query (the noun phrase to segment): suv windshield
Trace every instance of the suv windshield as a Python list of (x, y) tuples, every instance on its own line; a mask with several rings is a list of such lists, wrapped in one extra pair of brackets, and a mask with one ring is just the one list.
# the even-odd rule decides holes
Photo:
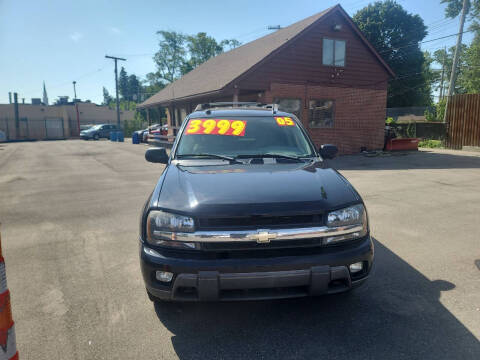
[(200, 118), (190, 119), (179, 141), (176, 156), (191, 156), (205, 154), (212, 154), (232, 157), (267, 154), (272, 155), (281, 155), (293, 157), (309, 157), (314, 156), (314, 152), (309, 142), (301, 129), (293, 119), (288, 117), (261, 116), (263, 117), (244, 117)]

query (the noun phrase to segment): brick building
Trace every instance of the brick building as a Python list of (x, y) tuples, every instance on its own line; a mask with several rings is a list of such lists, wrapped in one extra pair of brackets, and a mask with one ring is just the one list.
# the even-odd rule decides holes
[(142, 103), (140, 108), (164, 107), (168, 109), (167, 120), (173, 131), (180, 126), (184, 118), (199, 103), (219, 101), (253, 101), (265, 103), (278, 103), (281, 110), (295, 113), (309, 131), (316, 144), (331, 143), (336, 144), (342, 154), (359, 152), (361, 148), (378, 149), (383, 147), (384, 126), (388, 79), (395, 75), (339, 4), (324, 11), (268, 35), (212, 58)]

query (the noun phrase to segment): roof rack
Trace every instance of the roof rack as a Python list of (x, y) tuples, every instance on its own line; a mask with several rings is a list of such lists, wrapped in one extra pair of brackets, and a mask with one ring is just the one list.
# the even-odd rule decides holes
[(259, 108), (271, 110), (274, 115), (278, 110), (278, 104), (268, 104), (253, 102), (216, 102), (212, 103), (204, 103), (196, 105), (195, 111), (199, 111), (211, 109), (216, 108), (237, 108), (244, 107)]

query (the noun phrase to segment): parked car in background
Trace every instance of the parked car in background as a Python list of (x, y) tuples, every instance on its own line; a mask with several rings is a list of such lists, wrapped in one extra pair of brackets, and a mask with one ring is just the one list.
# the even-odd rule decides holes
[(118, 129), (116, 125), (110, 124), (101, 124), (93, 126), (92, 127), (86, 130), (81, 131), (79, 136), (83, 139), (87, 140), (89, 139), (98, 140), (101, 138), (110, 138), (110, 133), (113, 131), (118, 131)]
[(162, 125), (158, 124), (152, 124), (154, 125), (150, 125), (148, 128), (139, 131), (139, 136), (140, 142), (147, 142), (148, 136), (149, 131), (152, 131), (157, 129)]
[(137, 134), (139, 141), (140, 142), (144, 142), (144, 135), (147, 131), (148, 133), (148, 129), (143, 129), (135, 131), (132, 134), (132, 139), (136, 133)]
[(88, 130), (89, 129), (94, 126), (96, 125), (94, 124), (88, 124), (84, 125), (80, 125), (80, 131)]
[(168, 125), (166, 124), (164, 125), (158, 125), (158, 127), (150, 130), (145, 136), (147, 138), (143, 141), (145, 142), (155, 144), (163, 141), (165, 143), (166, 139), (161, 137), (169, 135), (168, 134)]

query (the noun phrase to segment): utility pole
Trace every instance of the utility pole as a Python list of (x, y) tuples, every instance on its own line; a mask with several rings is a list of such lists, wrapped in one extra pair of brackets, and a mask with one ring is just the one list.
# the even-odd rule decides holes
[(76, 81), (71, 82), (73, 83), (74, 95), (74, 102), (76, 98), (77, 100), (76, 89)]
[(443, 99), (444, 91), (444, 79), (445, 71), (446, 53), (446, 45), (444, 48), (444, 52), (442, 62), (442, 73), (441, 78), (440, 93), (439, 100), (441, 100)]
[(461, 44), (462, 44), (462, 38), (465, 20), (468, 0), (463, 0), (462, 12), (461, 13), (460, 24), (454, 56), (451, 73), (450, 82), (448, 90), (447, 100), (445, 110), (444, 119), (444, 123), (448, 119), (446, 119), (451, 96), (453, 95), (454, 87), (455, 87), (456, 75)]
[(119, 130), (120, 128), (120, 117), (119, 104), (118, 85), (118, 77), (117, 62), (118, 60), (125, 61), (126, 61), (126, 59), (117, 57), (111, 56), (106, 55), (105, 58), (113, 59), (115, 64), (115, 77), (116, 97), (116, 104), (117, 122), (117, 126)]
[(18, 99), (18, 95), (15, 91), (13, 95), (14, 99), (14, 108), (15, 126), (16, 131), (15, 133), (16, 135), (15, 134), (17, 141), (20, 137), (19, 122), (19, 114)]
[(80, 125), (79, 112), (78, 105), (76, 99), (77, 99), (76, 88), (76, 81), (71, 82), (73, 83), (74, 95), (74, 99), (73, 99), (76, 112), (77, 126), (77, 130), (80, 137)]

